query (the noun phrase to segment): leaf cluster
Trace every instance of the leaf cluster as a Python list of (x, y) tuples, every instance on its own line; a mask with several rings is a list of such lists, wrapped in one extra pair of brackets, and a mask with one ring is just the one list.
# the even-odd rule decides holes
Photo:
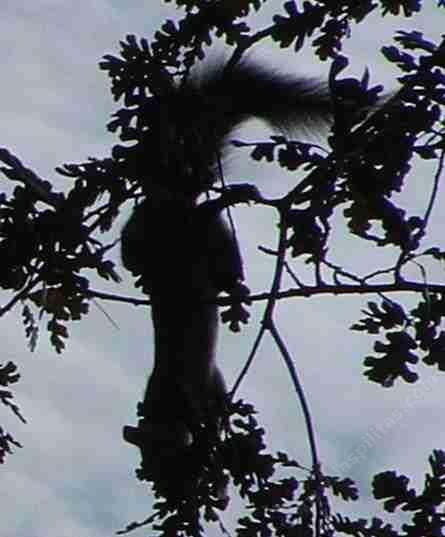
[(363, 310), (365, 317), (351, 327), (354, 330), (375, 334), (386, 331), (387, 344), (380, 341), (375, 342), (374, 349), (378, 356), (367, 356), (363, 364), (368, 368), (365, 374), (369, 379), (385, 387), (391, 387), (398, 378), (412, 384), (418, 380), (419, 376), (411, 367), (419, 362), (419, 355), (422, 356), (422, 362), (428, 366), (437, 366), (439, 371), (445, 371), (445, 332), (441, 327), (444, 321), (445, 313), (445, 299), (442, 293), (430, 293), (426, 290), (424, 299), (408, 312), (398, 303), (394, 301), (382, 300), (380, 306), (374, 302), (368, 302), (368, 310)]
[[(323, 524), (326, 530), (323, 535), (331, 535), (332, 516), (329, 509), (329, 494), (334, 495), (345, 501), (356, 501), (359, 495), (352, 480), (331, 476), (316, 476), (283, 453), (269, 454), (264, 440), (265, 430), (259, 426), (254, 407), (241, 401), (231, 404), (225, 433), (222, 438), (209, 444), (203, 435), (178, 464), (174, 465), (164, 482), (154, 478), (147, 461), (137, 471), (138, 478), (152, 483), (156, 497), (161, 499), (154, 504), (152, 515), (142, 523), (135, 522), (128, 525), (122, 534), (150, 523), (163, 537), (171, 534), (197, 536), (205, 535), (204, 522), (215, 522), (219, 520), (219, 512), (227, 508), (229, 500), (225, 490), (229, 484), (236, 488), (240, 497), (245, 500), (247, 507), (246, 513), (239, 520), (238, 534), (243, 537), (252, 537), (260, 535), (272, 535), (289, 536), (294, 534), (311, 535), (314, 529), (316, 502), (321, 501), (323, 505)], [(164, 499), (166, 486), (170, 486), (168, 500)], [(194, 478), (190, 479), (190, 468), (195, 468)], [(302, 475), (298, 480), (294, 475), (297, 470)], [(174, 491), (170, 490), (174, 482)]]
[(353, 521), (348, 518), (338, 515), (334, 520), (334, 527), (343, 534), (358, 537), (399, 537), (438, 536), (443, 535), (443, 506), (445, 499), (445, 451), (435, 449), (429, 458), (430, 472), (425, 475), (425, 480), (422, 492), (418, 493), (413, 488), (409, 488), (409, 478), (403, 474), (399, 475), (394, 471), (387, 471), (375, 475), (373, 481), (373, 497), (378, 500), (384, 500), (383, 505), (384, 509), (391, 513), (400, 510), (411, 515), (411, 522), (402, 524), (401, 531), (396, 531), (391, 524), (386, 524), (379, 518), (373, 518), (369, 524), (363, 519)]
[[(62, 339), (67, 337), (66, 321), (79, 320), (88, 311), (90, 279), (83, 274), (87, 270), (93, 270), (99, 277), (119, 281), (112, 262), (105, 257), (109, 247), (103, 245), (94, 235), (95, 229), (108, 230), (117, 213), (117, 197), (122, 202), (123, 194), (119, 184), (115, 185), (110, 176), (110, 161), (92, 161), (79, 165), (67, 165), (59, 170), (63, 175), (76, 179), (74, 186), (67, 194), (53, 192), (51, 185), (23, 166), (18, 159), (3, 149), (0, 153), (0, 159), (5, 165), (0, 169), (11, 181), (21, 181), (9, 197), (4, 193), (0, 198), (0, 254), (3, 260), (0, 270), (0, 287), (15, 294), (9, 303), (0, 311), (3, 315), (20, 300), (24, 303), (23, 317), (31, 349), (35, 349), (38, 327), (32, 307), (40, 309), (39, 318), (45, 314), (50, 317), (47, 325), (53, 345), (58, 353), (65, 347)], [(88, 208), (96, 202), (106, 189), (109, 194), (110, 203), (89, 213)]]

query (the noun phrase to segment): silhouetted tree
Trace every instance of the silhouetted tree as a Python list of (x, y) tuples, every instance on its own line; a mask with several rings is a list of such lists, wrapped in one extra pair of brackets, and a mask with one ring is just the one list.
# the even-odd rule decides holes
[[(374, 295), (352, 329), (379, 336), (372, 353), (364, 358), (365, 376), (386, 389), (400, 382), (414, 383), (419, 379), (418, 362), (445, 371), (445, 282), (429, 282), (422, 264), (444, 263), (445, 251), (429, 240), (429, 224), (443, 172), (445, 156), (445, 41), (435, 43), (417, 31), (396, 33), (393, 44), (381, 48), (386, 60), (400, 68), (400, 90), (388, 96), (367, 71), (360, 80), (342, 76), (349, 61), (342, 51), (342, 41), (375, 11), (387, 16), (414, 17), (423, 8), (420, 0), (323, 1), (285, 2), (268, 28), (251, 29), (247, 17), (262, 8), (261, 0), (216, 1), (176, 0), (185, 13), (178, 22), (166, 21), (151, 42), (131, 36), (122, 41), (120, 57), (106, 56), (99, 66), (111, 76), (113, 98), (124, 101), (107, 128), (119, 134), (122, 143), (114, 145), (109, 158), (64, 165), (56, 170), (73, 181), (67, 193), (57, 192), (6, 149), (0, 149), (1, 172), (17, 184), (11, 196), (0, 196), (0, 284), (7, 297), (0, 314), (21, 306), (26, 335), (32, 350), (38, 341), (36, 315), (45, 315), (52, 345), (59, 354), (65, 346), (69, 322), (86, 316), (92, 298), (136, 302), (132, 299), (91, 290), (85, 269), (92, 269), (104, 280), (120, 281), (114, 266), (107, 256), (114, 244), (103, 244), (100, 233), (110, 230), (125, 201), (160, 195), (149, 176), (157, 172), (159, 141), (148, 136), (158, 101), (167, 89), (182, 84), (214, 43), (224, 40), (229, 54), (227, 65), (230, 70), (259, 42), (269, 40), (282, 48), (294, 48), (296, 55), (308, 41), (320, 61), (330, 62), (329, 88), (333, 121), (326, 149), (281, 135), (257, 143), (235, 142), (236, 148), (251, 147), (251, 158), (299, 173), (293, 188), (279, 199), (267, 200), (259, 195), (254, 202), (275, 208), (279, 224), (276, 250), (264, 252), (275, 257), (275, 270), (270, 290), (247, 300), (265, 302), (263, 321), (252, 353), (231, 395), (248, 372), (264, 334), (270, 332), (286, 364), (304, 412), (313, 465), (307, 470), (283, 453), (269, 454), (252, 405), (232, 397), (222, 434), (202, 434), (172, 474), (176, 478), (184, 463), (193, 469), (195, 479), (182, 482), (182, 489), (174, 498), (165, 496), (166, 487), (142, 465), (137, 476), (152, 483), (157, 497), (152, 514), (142, 523), (131, 523), (123, 533), (150, 523), (163, 535), (202, 535), (202, 521), (218, 521), (218, 511), (227, 507), (227, 498), (221, 492), (229, 481), (246, 503), (246, 513), (238, 522), (237, 535), (321, 536), (350, 535), (357, 537), (439, 536), (444, 534), (445, 452), (435, 449), (428, 460), (429, 468), (422, 491), (410, 487), (409, 478), (394, 471), (377, 474), (373, 479), (373, 495), (389, 513), (400, 509), (412, 517), (399, 531), (379, 518), (353, 520), (330, 511), (332, 494), (347, 502), (359, 498), (351, 478), (331, 476), (319, 458), (309, 411), (295, 365), (273, 319), (276, 302), (287, 297), (351, 294)], [(374, 266), (365, 275), (334, 262), (335, 250), (331, 243), (334, 214), (344, 219), (351, 234), (378, 248), (386, 248), (394, 255), (391, 266)], [(436, 166), (429, 180), (430, 198), (422, 214), (409, 214), (395, 194), (404, 191), (414, 163), (427, 159)], [(238, 300), (220, 298), (223, 319), (236, 328), (248, 318), (242, 295)], [(0, 384), (5, 387), (19, 380), (15, 364), (9, 362), (0, 368)], [(0, 462), (18, 441), (0, 428)], [(295, 267), (303, 262), (314, 270), (312, 284), (299, 281)], [(23, 419), (10, 391), (0, 390), (1, 401)], [(408, 266), (414, 262), (421, 267), (419, 280), (406, 277)], [(399, 299), (402, 291), (416, 297), (417, 304), (408, 307)], [(283, 290), (285, 274), (294, 284)], [(166, 136), (174, 136), (165, 116)], [(224, 183), (216, 190), (226, 192)]]

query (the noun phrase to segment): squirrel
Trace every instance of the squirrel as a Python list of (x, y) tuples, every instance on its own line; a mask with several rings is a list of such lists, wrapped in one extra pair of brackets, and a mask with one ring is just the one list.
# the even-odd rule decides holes
[(145, 472), (159, 481), (174, 462), (193, 447), (203, 430), (219, 432), (227, 402), (227, 389), (215, 359), (218, 328), (217, 296), (224, 291), (238, 303), (249, 294), (244, 282), (242, 259), (236, 239), (222, 217), (222, 210), (235, 203), (255, 200), (259, 194), (251, 185), (233, 185), (224, 189), (220, 197), (199, 202), (199, 198), (215, 184), (222, 172), (221, 153), (227, 145), (227, 137), (234, 128), (250, 118), (262, 119), (276, 132), (287, 133), (306, 129), (315, 130), (328, 123), (331, 115), (331, 103), (326, 86), (313, 79), (280, 74), (251, 61), (241, 61), (233, 66), (220, 63), (206, 69), (199, 75), (191, 73), (179, 84), (171, 83), (161, 95), (153, 95), (146, 107), (149, 121), (145, 144), (140, 142), (135, 154), (145, 155), (149, 148), (154, 150), (151, 158), (150, 189), (143, 202), (135, 207), (121, 234), (121, 255), (124, 266), (134, 275), (139, 277), (144, 292), (150, 295), (154, 333), (154, 365), (138, 414), (140, 418), (138, 427), (124, 426), (124, 439), (140, 448)]

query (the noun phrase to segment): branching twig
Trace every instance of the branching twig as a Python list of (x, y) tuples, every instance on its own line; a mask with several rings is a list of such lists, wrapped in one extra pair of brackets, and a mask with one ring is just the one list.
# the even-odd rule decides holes
[(316, 537), (320, 537), (320, 522), (321, 504), (320, 499), (321, 489), (321, 467), (318, 455), (315, 433), (309, 408), (305, 394), (297, 373), (294, 363), (278, 331), (275, 324), (272, 319), (269, 328), (270, 332), (282, 355), (289, 373), (298, 398), (301, 405), (306, 426), (312, 459), (312, 467), (316, 482), (316, 504), (317, 508), (316, 531)]
[(273, 313), (280, 290), (282, 277), (285, 266), (285, 259), (287, 240), (287, 230), (286, 219), (288, 212), (288, 207), (284, 207), (280, 212), (280, 229), (277, 262), (270, 295), (264, 316), (263, 325), (266, 329), (270, 330), (272, 336), (276, 342), (288, 368), (304, 414), (312, 458), (314, 475), (316, 480), (316, 537), (320, 537), (321, 504), (320, 499), (320, 466), (313, 428), (308, 404), (291, 358), (276, 328), (273, 318)]
[(226, 70), (231, 70), (241, 59), (244, 53), (251, 47), (263, 39), (269, 37), (276, 28), (275, 24), (261, 30), (250, 36), (246, 36), (241, 42), (239, 42), (233, 53), (226, 66)]
[[(406, 292), (423, 293), (425, 290), (425, 283), (402, 280), (403, 281), (386, 284), (369, 284), (359, 285), (346, 284), (336, 285), (324, 284), (321, 286), (307, 286), (296, 289), (290, 289), (283, 291), (279, 291), (274, 294), (275, 301), (284, 299), (297, 298), (307, 298), (319, 295), (346, 295), (375, 294), (401, 292)], [(150, 301), (146, 299), (140, 299), (132, 297), (128, 297), (97, 291), (92, 289), (87, 292), (87, 297), (92, 297), (139, 306), (145, 306), (150, 305)], [(249, 301), (256, 302), (270, 300), (271, 296), (271, 292), (249, 295)], [(428, 283), (429, 292), (445, 294), (445, 284)], [(221, 306), (229, 306), (233, 304), (233, 298), (229, 297), (222, 297), (217, 299), (217, 304)], [(0, 309), (0, 316), (2, 313), (5, 308)], [(181, 300), (180, 294), (177, 300)]]
[(23, 290), (18, 293), (4, 306), (0, 308), (0, 317), (4, 315), (5, 313), (9, 311), (14, 307), (16, 303), (25, 298), (26, 298), (29, 293), (41, 280), (38, 276), (32, 280), (30, 282)]
[(287, 230), (286, 217), (289, 207), (283, 205), (280, 209), (280, 229), (278, 251), (273, 280), (262, 322), (262, 326), (255, 342), (254, 347), (241, 373), (236, 382), (232, 392), (232, 396), (249, 369), (259, 344), (266, 330), (270, 331), (281, 352), (290, 373), (299, 400), (302, 407), (309, 439), (310, 449), (312, 457), (313, 467), (316, 483), (316, 537), (320, 536), (321, 509), (320, 492), (321, 483), (320, 466), (316, 445), (314, 431), (307, 401), (297, 375), (295, 367), (283, 341), (280, 336), (273, 320), (273, 312), (280, 293), (280, 289), (282, 277), (285, 267), (285, 261), (287, 238)]
[(151, 304), (150, 300), (146, 299), (142, 299), (131, 297), (127, 297), (110, 293), (107, 293), (91, 289), (86, 293), (86, 298), (98, 298), (104, 300), (124, 303), (129, 304), (136, 306), (147, 306)]

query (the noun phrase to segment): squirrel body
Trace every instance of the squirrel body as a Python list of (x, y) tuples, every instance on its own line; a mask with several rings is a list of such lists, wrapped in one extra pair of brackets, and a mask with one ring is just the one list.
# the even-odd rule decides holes
[(198, 77), (189, 76), (181, 85), (172, 85), (164, 94), (151, 97), (146, 107), (150, 126), (144, 139), (133, 149), (133, 169), (147, 158), (147, 148), (154, 148), (146, 181), (142, 187), (147, 196), (134, 210), (122, 233), (122, 260), (126, 268), (141, 279), (143, 291), (150, 295), (154, 333), (154, 365), (143, 400), (139, 407), (140, 422), (137, 428), (129, 426), (124, 428), (124, 439), (140, 447), (145, 469), (158, 480), (160, 473), (194, 445), (204, 426), (218, 432), (226, 404), (226, 386), (215, 360), (218, 325), (217, 297), (222, 290), (238, 299), (246, 289), (242, 284), (244, 277), (241, 256), (236, 239), (220, 214), (229, 205), (255, 197), (249, 189), (199, 203), (198, 198), (214, 184), (221, 170), (220, 156), (227, 136), (236, 126), (252, 116), (266, 121), (273, 130), (287, 133), (292, 130), (316, 129), (329, 121), (330, 103), (326, 89), (315, 80), (279, 75), (267, 68), (246, 61), (230, 68), (223, 65), (212, 67)]
[(192, 427), (215, 412), (221, 414), (226, 392), (223, 378), (215, 363), (218, 317), (217, 296), (224, 290), (230, 293), (243, 279), (242, 261), (237, 242), (233, 238), (217, 207), (212, 207), (212, 201), (186, 207), (182, 203), (167, 201), (154, 203), (148, 199), (137, 207), (122, 233), (122, 256), (125, 266), (135, 274), (141, 276), (145, 292), (150, 295), (154, 330), (154, 369), (149, 379), (143, 402), (144, 413), (155, 423), (182, 422)]

